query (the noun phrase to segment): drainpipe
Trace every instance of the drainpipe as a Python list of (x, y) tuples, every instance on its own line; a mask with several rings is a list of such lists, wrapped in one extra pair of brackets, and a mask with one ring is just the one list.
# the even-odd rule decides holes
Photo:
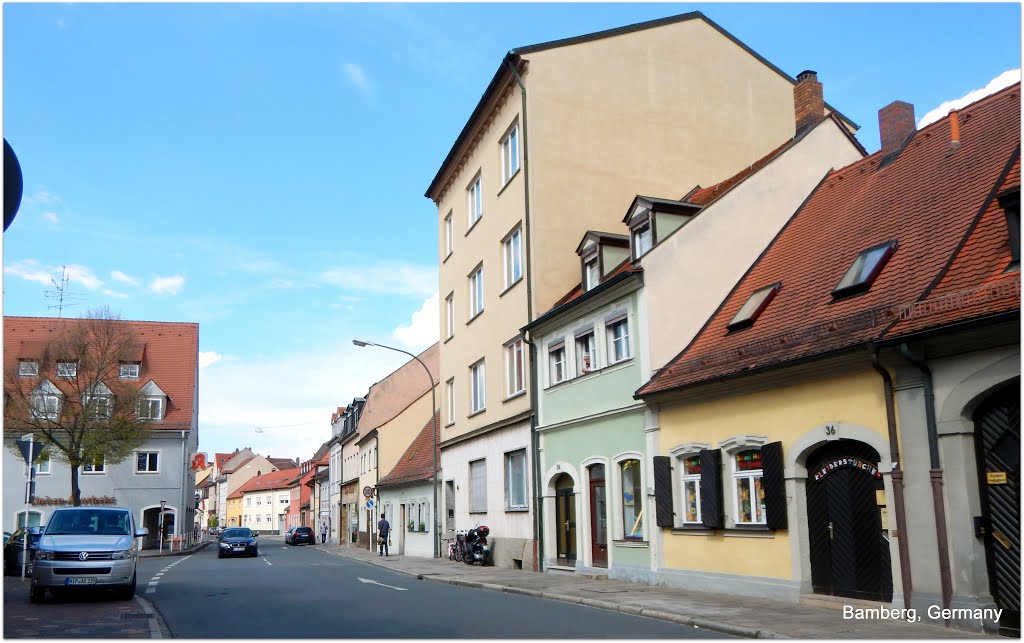
[(900, 463), (899, 445), (896, 424), (893, 382), (888, 370), (880, 365), (878, 348), (873, 346), (869, 346), (873, 368), (879, 373), (883, 381), (890, 452), (892, 464), (891, 479), (893, 490), (894, 510), (898, 533), (897, 541), (904, 600), (904, 607), (911, 608), (912, 592), (912, 579), (904, 498), (903, 473)]
[[(920, 370), (923, 387), (930, 461), (930, 474), (938, 551), (941, 588), (944, 608), (949, 608), (952, 595), (951, 578), (943, 490), (943, 473), (940, 462), (937, 428), (934, 407), (934, 392), (932, 374), (926, 363), (914, 357), (906, 343), (900, 343), (900, 355)], [(945, 621), (946, 628), (950, 626), (948, 617)]]
[[(526, 273), (527, 303), (527, 323), (534, 321), (532, 279), (530, 205), (529, 178), (529, 142), (527, 120), (527, 100), (526, 87), (513, 59), (513, 54), (509, 53), (505, 58), (505, 63), (519, 86), (521, 95), (521, 123), (523, 154), (522, 165), (524, 192), (524, 241)], [(539, 437), (537, 433), (537, 418), (535, 411), (531, 413), (530, 426), (534, 497), (534, 516), (533, 525), (536, 547), (534, 558), (538, 573), (543, 571), (543, 562), (542, 495), (540, 490), (539, 451)], [(530, 389), (531, 409), (537, 409), (537, 382), (535, 362), (536, 352), (533, 343), (527, 342), (530, 346), (530, 356), (531, 376)]]

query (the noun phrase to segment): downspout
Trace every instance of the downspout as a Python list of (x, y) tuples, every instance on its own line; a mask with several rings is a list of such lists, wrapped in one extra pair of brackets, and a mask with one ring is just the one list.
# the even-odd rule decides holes
[(183, 529), (185, 518), (187, 514), (184, 496), (185, 494), (185, 473), (187, 465), (186, 456), (186, 430), (181, 431), (182, 448), (181, 469), (181, 494), (179, 502), (180, 511), (180, 515), (175, 516), (175, 535), (180, 538), (183, 534)]
[(879, 363), (879, 349), (871, 344), (869, 348), (873, 366), (883, 380), (889, 443), (892, 468), (890, 473), (894, 496), (893, 501), (898, 534), (897, 541), (904, 600), (904, 607), (911, 608), (912, 592), (912, 578), (904, 498), (903, 474), (900, 463), (899, 445), (896, 424), (893, 384), (890, 373)]
[[(952, 595), (951, 577), (943, 491), (943, 474), (940, 461), (937, 428), (934, 407), (934, 392), (932, 374), (926, 363), (914, 357), (906, 343), (900, 343), (900, 355), (920, 370), (923, 387), (930, 461), (930, 477), (932, 491), (943, 607), (949, 609)], [(944, 624), (949, 627), (951, 621), (947, 617)]]
[[(523, 223), (526, 273), (527, 323), (534, 321), (533, 302), (531, 251), (530, 196), (529, 187), (529, 142), (527, 120), (527, 97), (525, 84), (517, 69), (511, 52), (505, 56), (505, 63), (519, 86), (521, 95), (521, 124), (523, 153), (522, 166), (524, 190), (524, 219)], [(535, 410), (537, 406), (537, 383), (535, 363), (535, 349), (533, 344), (529, 342), (530, 348), (530, 365), (531, 375), (530, 388), (531, 414), (530, 425), (534, 499), (534, 517), (533, 524), (535, 548), (534, 556), (536, 571), (543, 572), (542, 550), (542, 495), (540, 491), (539, 452), (539, 437), (537, 433), (537, 419)]]

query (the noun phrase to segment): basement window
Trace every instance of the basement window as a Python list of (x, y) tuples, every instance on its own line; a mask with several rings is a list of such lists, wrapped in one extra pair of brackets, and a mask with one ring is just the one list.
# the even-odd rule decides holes
[(772, 300), (781, 288), (781, 281), (756, 291), (751, 295), (727, 326), (729, 331), (733, 331), (746, 328), (752, 325)]
[(860, 253), (832, 292), (834, 299), (867, 291), (871, 286), (898, 246), (896, 241), (892, 240), (865, 250)]

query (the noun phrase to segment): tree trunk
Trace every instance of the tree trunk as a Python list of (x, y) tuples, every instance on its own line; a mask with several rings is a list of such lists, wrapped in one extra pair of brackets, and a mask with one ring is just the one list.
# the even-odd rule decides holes
[(71, 465), (71, 495), (72, 505), (77, 506), (81, 506), (81, 493), (79, 485), (79, 465)]

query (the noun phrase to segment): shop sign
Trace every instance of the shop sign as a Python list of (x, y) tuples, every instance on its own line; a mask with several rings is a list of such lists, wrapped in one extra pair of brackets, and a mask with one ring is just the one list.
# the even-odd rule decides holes
[(1008, 484), (1007, 474), (1004, 470), (1000, 472), (986, 472), (987, 483), (990, 485), (997, 485)]
[(821, 480), (836, 470), (844, 468), (852, 468), (861, 470), (866, 472), (877, 478), (881, 478), (881, 475), (876, 465), (870, 462), (857, 458), (848, 457), (836, 459), (823, 465), (814, 472), (814, 479), (816, 482)]
[[(73, 498), (35, 497), (32, 502), (33, 505), (73, 505)], [(108, 496), (100, 497), (91, 496), (87, 497), (81, 497), (81, 505), (116, 504), (116, 498)]]

